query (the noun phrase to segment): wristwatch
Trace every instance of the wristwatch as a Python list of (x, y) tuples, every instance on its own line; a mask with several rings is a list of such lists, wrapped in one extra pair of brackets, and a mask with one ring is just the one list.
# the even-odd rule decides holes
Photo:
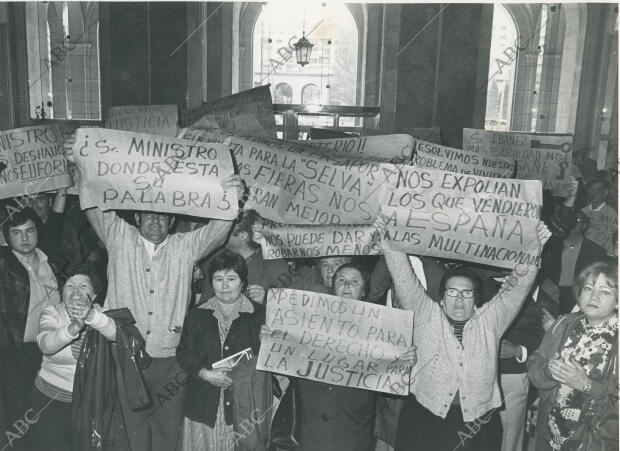
[(584, 385), (582, 390), (585, 394), (589, 394), (592, 388), (592, 384), (590, 380), (588, 380)]

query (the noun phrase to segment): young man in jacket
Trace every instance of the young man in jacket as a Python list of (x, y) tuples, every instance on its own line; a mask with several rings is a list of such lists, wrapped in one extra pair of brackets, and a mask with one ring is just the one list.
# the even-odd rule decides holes
[(52, 264), (48, 262), (47, 255), (38, 248), (38, 235), (41, 223), (39, 218), (31, 208), (25, 208), (16, 212), (12, 212), (2, 225), (3, 235), (8, 245), (0, 248), (0, 417), (5, 423), (0, 425), (5, 433), (0, 436), (0, 449), (20, 449), (20, 439), (27, 431), (25, 415), (28, 415), (26, 402), (41, 364), (42, 356), (36, 342), (40, 314), (45, 307), (59, 302), (58, 282)]

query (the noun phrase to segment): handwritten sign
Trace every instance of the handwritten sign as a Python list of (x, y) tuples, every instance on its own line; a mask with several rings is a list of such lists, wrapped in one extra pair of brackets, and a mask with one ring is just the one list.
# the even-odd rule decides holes
[(277, 223), (314, 225), (339, 224), (372, 224), (379, 211), (379, 188), (389, 177), (394, 177), (398, 170), (396, 166), (385, 163), (327, 155), (323, 150), (301, 143), (237, 133), (225, 130), (201, 127), (180, 130), (179, 136), (195, 142), (226, 142), (230, 147), (240, 175), (251, 192), (244, 208), (258, 210), (263, 217)]
[[(40, 121), (43, 125), (55, 125), (59, 127), (64, 137), (74, 134), (77, 129), (80, 128), (81, 124), (79, 120), (50, 119), (45, 119)], [(68, 164), (68, 172), (71, 177), (73, 184), (67, 188), (67, 195), (78, 195), (77, 182), (77, 177), (78, 177), (75, 166), (72, 164)], [(100, 126), (90, 123), (88, 127), (98, 128)]]
[(541, 180), (544, 184), (544, 189), (550, 189), (555, 196), (567, 196), (571, 185), (572, 149), (572, 135), (548, 135), (490, 131), (464, 128), (463, 133), (463, 149), (480, 155), (495, 156), (516, 160), (517, 166), (517, 178), (525, 180)]
[(87, 208), (96, 206), (104, 210), (113, 209), (127, 209), (163, 212), (221, 219), (234, 219), (238, 212), (236, 191), (224, 191), (221, 183), (233, 173), (233, 165), (227, 145), (195, 143), (180, 139), (154, 135), (98, 129), (84, 128), (77, 130), (74, 151), (79, 172), (78, 184), (81, 206)]
[(372, 225), (316, 226), (277, 224), (266, 220), (263, 229), (263, 238), (261, 244), (264, 259), (293, 258), (311, 258), (324, 256), (345, 255), (377, 255), (382, 253), (378, 233)]
[(322, 294), (288, 289), (269, 289), (265, 322), (272, 330), (272, 334), (263, 338), (258, 358), (257, 369), (313, 380), (330, 384), (403, 395), (408, 394), (409, 386), (400, 381), (409, 379), (410, 368), (398, 359), (412, 343), (413, 312), (394, 309), (379, 305)]
[(177, 132), (178, 113), (178, 109), (177, 105), (138, 105), (136, 106), (117, 106), (109, 108), (105, 123), (105, 128), (142, 133), (175, 137)]
[(399, 250), (410, 254), (423, 255), (474, 262), (513, 269), (517, 263), (526, 264), (539, 261), (536, 246), (536, 228), (539, 223), (542, 203), (542, 182), (491, 178), (414, 168), (402, 168), (397, 178), (383, 187), (381, 207), (386, 219), (386, 228), (382, 243), (385, 248)]
[(0, 131), (0, 167), (4, 168), (0, 173), (0, 198), (6, 198), (37, 193), (71, 186), (73, 182), (68, 172), (68, 163), (63, 154), (63, 147), (64, 139), (60, 128), (56, 125), (39, 125), (4, 131)]
[(590, 224), (584, 236), (600, 246), (605, 250), (609, 252), (614, 247), (615, 237), (618, 231), (618, 213), (606, 204), (600, 211), (594, 211), (590, 209), (586, 209), (582, 210), (590, 220)]
[(207, 102), (196, 108), (188, 110), (182, 112), (180, 118), (180, 127), (187, 127), (191, 125), (220, 128), (250, 133), (257, 135), (276, 137), (276, 126), (271, 93), (268, 85), (262, 86), (213, 101)]
[(309, 143), (327, 149), (331, 154), (356, 158), (368, 157), (374, 161), (390, 162), (396, 164), (405, 162), (417, 167), (492, 177), (502, 177), (509, 178), (515, 172), (515, 162), (502, 157), (484, 156), (418, 139), (404, 134), (393, 134), (364, 137), (313, 140)]
[(413, 153), (412, 149), (413, 137), (403, 134), (391, 134), (389, 135), (381, 135), (361, 137), (347, 137), (327, 139), (314, 139), (308, 142), (310, 145), (319, 147), (328, 151), (330, 155), (336, 155), (351, 158), (370, 158), (375, 161), (380, 161), (393, 163), (406, 162), (410, 161)]
[(497, 156), (485, 156), (455, 148), (440, 145), (414, 138), (413, 143), (414, 155), (412, 161), (412, 165), (424, 169), (435, 169), (464, 174), (471, 174), (480, 176), (502, 178), (510, 178), (515, 171), (515, 161), (505, 158)]

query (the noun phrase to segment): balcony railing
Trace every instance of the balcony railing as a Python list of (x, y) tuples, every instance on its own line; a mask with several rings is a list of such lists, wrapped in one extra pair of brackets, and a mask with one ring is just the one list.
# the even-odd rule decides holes
[(278, 104), (273, 104), (276, 118), (276, 126), (278, 137), (286, 139), (306, 139), (311, 128), (323, 128), (364, 135), (366, 130), (377, 130), (379, 126), (380, 112), (380, 107), (324, 105)]

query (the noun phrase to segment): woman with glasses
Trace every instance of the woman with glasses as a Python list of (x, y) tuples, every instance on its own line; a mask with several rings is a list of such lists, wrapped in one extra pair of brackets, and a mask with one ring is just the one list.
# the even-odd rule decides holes
[(536, 429), (536, 451), (559, 450), (618, 450), (618, 265), (600, 262), (589, 266), (580, 273), (574, 284), (575, 295), (578, 300), (579, 311), (559, 317), (546, 333), (539, 348), (527, 362), (529, 378), (539, 390), (540, 401)]
[[(386, 261), (391, 274), (396, 292), (403, 308), (414, 311), (414, 340), (417, 347), (417, 363), (412, 372), (411, 394), (407, 399), (399, 417), (395, 451), (415, 450), (436, 451), (470, 450), (475, 451), (495, 451), (501, 448), (501, 422), (497, 410), (502, 404), (497, 377), (498, 354), (501, 337), (518, 313), (535, 279), (538, 269), (536, 265), (517, 265), (494, 298), (482, 306), (481, 282), (477, 274), (465, 267), (454, 267), (448, 270), (440, 282), (441, 301), (437, 304), (428, 296), (414, 273), (406, 254), (396, 251), (384, 250)], [(540, 222), (537, 233), (537, 240), (540, 250), (550, 235), (545, 225)]]

